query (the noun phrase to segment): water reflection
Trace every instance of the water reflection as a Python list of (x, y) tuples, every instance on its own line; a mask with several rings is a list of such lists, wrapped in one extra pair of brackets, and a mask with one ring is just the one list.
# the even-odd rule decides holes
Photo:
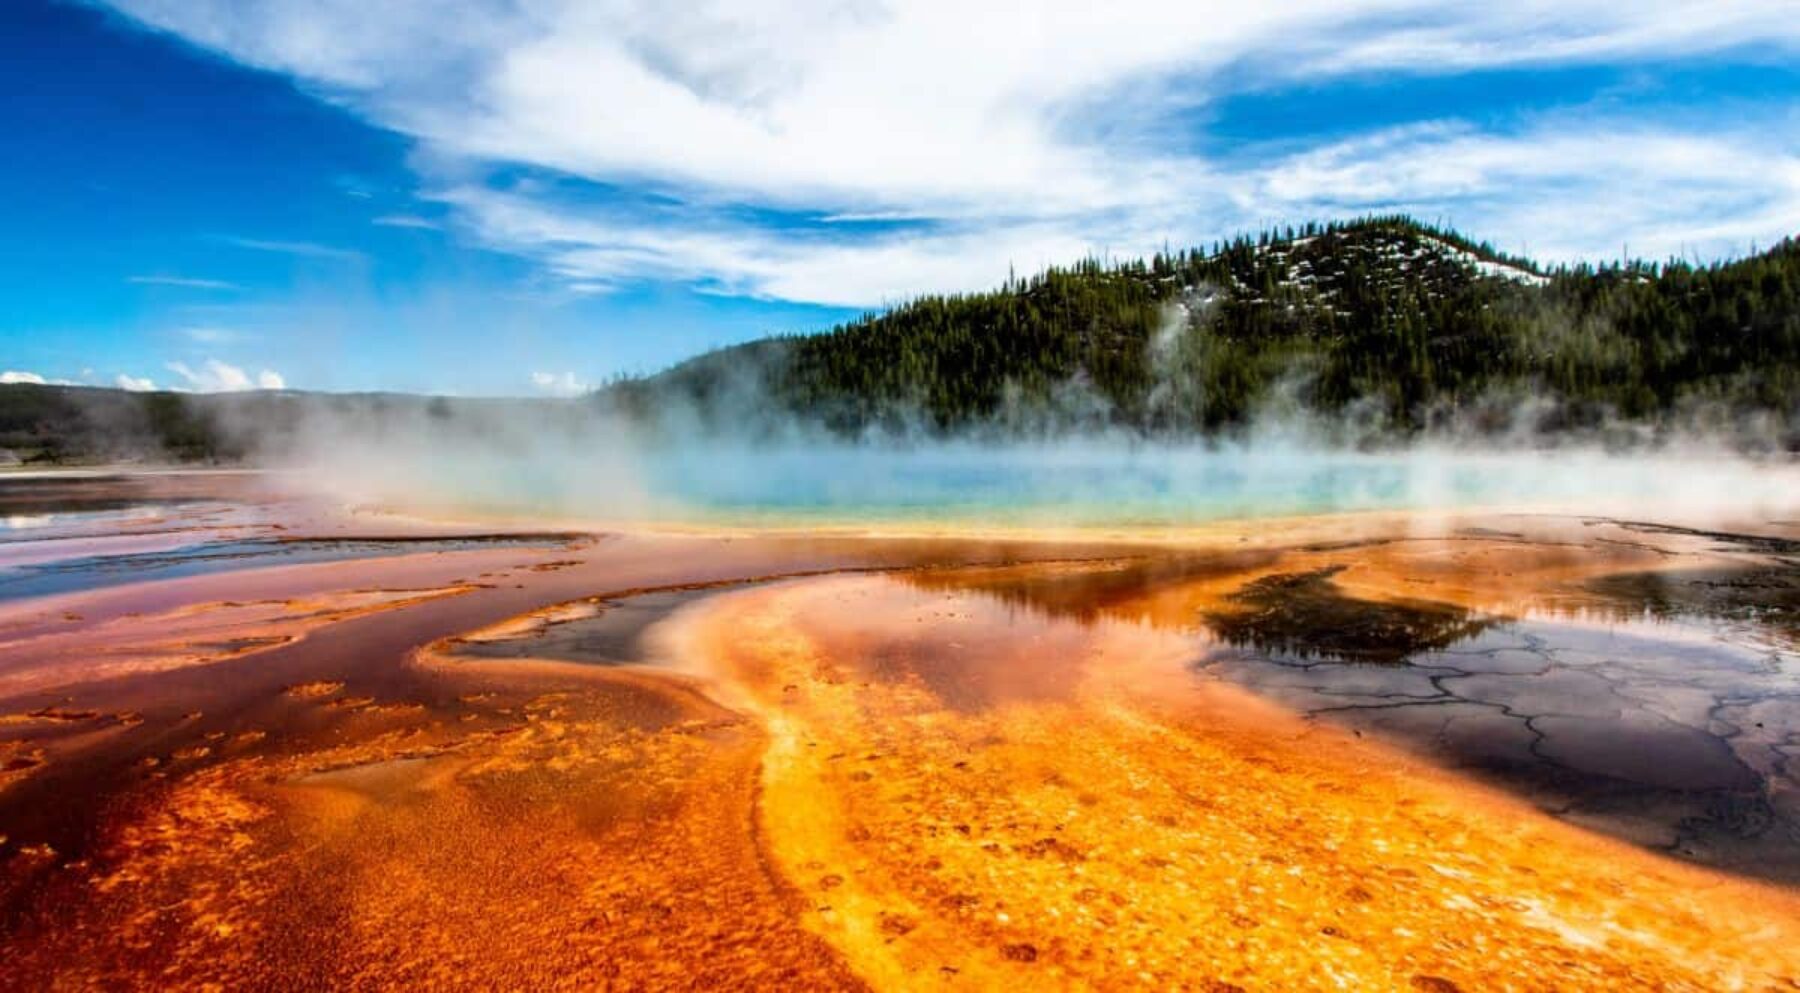
[(92, 590), (129, 583), (171, 579), (276, 565), (308, 564), (411, 553), (446, 552), (498, 547), (555, 548), (586, 537), (580, 534), (560, 532), (466, 536), (444, 538), (409, 536), (357, 538), (251, 538), (207, 541), (159, 551), (90, 555), (0, 569), (0, 602), (70, 592)]
[(466, 659), (537, 659), (605, 666), (636, 664), (648, 660), (655, 650), (644, 641), (647, 630), (682, 606), (717, 592), (712, 586), (695, 589), (664, 591), (619, 598), (596, 598), (563, 605), (532, 617), (527, 626), (482, 635), (458, 638), (452, 644), (454, 656)]
[(1258, 562), (1213, 560), (1210, 567), (1130, 565), (1072, 577), (1023, 569), (965, 577), (949, 571), (906, 578), (916, 586), (968, 589), (1041, 614), (1092, 623), (1107, 617), (1192, 631), (1196, 671), (1241, 685), (1314, 718), (1379, 735), (1518, 793), (1552, 814), (1669, 854), (1767, 878), (1800, 883), (1800, 679), (1792, 669), (1796, 569), (1782, 562), (1664, 573), (1632, 572), (1545, 586), (1541, 602), (1510, 617), (1445, 601), (1352, 594), (1339, 585), (1347, 562), (1274, 572)]
[(1273, 566), (1281, 557), (1278, 551), (1257, 549), (1227, 552), (1143, 554), (1112, 559), (910, 572), (903, 575), (904, 581), (927, 590), (979, 592), (1018, 609), (1093, 623), (1103, 617), (1150, 623), (1161, 627), (1189, 628), (1194, 622), (1194, 598), (1236, 585), (1255, 571)]
[(1764, 566), (1629, 573), (1600, 577), (1587, 585), (1602, 601), (1658, 618), (1711, 620), (1764, 626), (1792, 640), (1800, 639), (1800, 560)]
[(1346, 567), (1335, 565), (1304, 572), (1274, 574), (1255, 579), (1225, 597), (1226, 605), (1201, 613), (1204, 625), (1221, 643), (1278, 658), (1388, 665), (1401, 664), (1420, 652), (1445, 648), (1479, 635), (1494, 621), (1454, 604), (1412, 599), (1381, 602), (1347, 595), (1333, 579)]

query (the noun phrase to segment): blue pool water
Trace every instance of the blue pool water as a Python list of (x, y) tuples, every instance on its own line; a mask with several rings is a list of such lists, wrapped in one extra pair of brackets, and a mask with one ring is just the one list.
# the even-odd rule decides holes
[(944, 445), (906, 449), (798, 446), (773, 449), (684, 448), (605, 460), (604, 469), (531, 461), (457, 474), (456, 499), (486, 508), (615, 518), (688, 519), (745, 523), (922, 520), (1022, 525), (1181, 525), (1220, 519), (1367, 510), (1496, 507), (1595, 510), (1643, 505), (1665, 511), (1689, 508), (1779, 516), (1800, 502), (1800, 470), (1790, 463), (1752, 462), (1704, 456), (1611, 457), (1597, 453), (1476, 454), (1445, 450), (1376, 453), (1159, 447), (1092, 442), (1075, 445), (1011, 446)]

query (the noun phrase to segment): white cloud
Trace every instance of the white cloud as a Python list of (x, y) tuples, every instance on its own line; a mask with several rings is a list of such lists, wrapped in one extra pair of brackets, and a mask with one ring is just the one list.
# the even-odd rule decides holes
[(1656, 0), (1624, 6), (1588, 1), (1530, 0), (1508, 4), (1448, 6), (1423, 11), (1418, 23), (1395, 25), (1388, 30), (1309, 44), (1305, 72), (1319, 74), (1399, 67), (1444, 72), (1512, 65), (1540, 65), (1580, 61), (1689, 57), (1758, 43), (1790, 51), (1800, 44), (1800, 28), (1794, 23), (1792, 6), (1783, 0), (1719, 0), (1703, 5)]
[[(546, 166), (596, 178), (636, 178), (769, 200), (986, 210), (1047, 202), (1088, 207), (1144, 197), (1117, 180), (1156, 178), (1161, 162), (1118, 156), (1067, 126), (1070, 103), (1157, 75), (1195, 77), (1248, 63), (1264, 76), (1389, 68), (1434, 72), (1449, 67), (1688, 53), (1754, 42), (1800, 46), (1800, 30), (1788, 1), (1690, 3), (1649, 0), (1625, 7), (1598, 0), (1546, 0), (1455, 10), (1423, 0), (1295, 1), (1279, 4), (1177, 2), (1055, 8), (950, 2), (666, 5), (625, 2), (474, 3), (447, 19), (429, 2), (295, 4), (282, 0), (117, 0), (124, 11), (244, 60), (332, 85), (348, 102), (444, 151)], [(1161, 95), (1192, 103), (1209, 93)]]
[(183, 389), (196, 392), (235, 392), (256, 389), (285, 389), (285, 380), (277, 372), (264, 369), (253, 378), (247, 371), (214, 358), (208, 358), (196, 369), (180, 361), (168, 362), (165, 367), (181, 378)]
[(179, 333), (190, 340), (204, 344), (222, 344), (240, 340), (246, 337), (243, 333), (231, 328), (209, 325), (198, 325), (181, 328)]
[(225, 239), (228, 243), (247, 249), (295, 256), (305, 258), (349, 262), (365, 261), (367, 257), (359, 251), (304, 241), (286, 241), (233, 237)]
[(1491, 135), (1458, 123), (1393, 129), (1293, 155), (1256, 173), (1250, 199), (1277, 207), (1286, 216), (1318, 216), (1400, 208), (1427, 217), (1448, 215), (1469, 231), (1551, 262), (1631, 255), (1659, 259), (1693, 252), (1708, 258), (1739, 251), (1756, 239), (1800, 228), (1800, 156), (1770, 147), (1755, 133), (1690, 134), (1570, 118), (1550, 118), (1517, 135)]
[(442, 226), (438, 223), (426, 218), (413, 215), (397, 214), (378, 216), (372, 221), (373, 225), (388, 227), (427, 230), (437, 230)]
[(58, 386), (79, 386), (83, 384), (74, 380), (63, 378), (52, 378), (28, 371), (6, 370), (0, 372), (0, 385), (13, 384), (47, 385)]
[(997, 285), (1006, 275), (1091, 255), (1146, 256), (1165, 244), (1201, 244), (1219, 233), (1263, 224), (1405, 210), (1427, 219), (1446, 217), (1473, 234), (1552, 263), (1615, 256), (1623, 249), (1650, 259), (1693, 254), (1714, 258), (1800, 228), (1800, 159), (1766, 147), (1752, 134), (1699, 136), (1637, 128), (1604, 128), (1580, 119), (1549, 119), (1514, 135), (1490, 135), (1455, 123), (1395, 129), (1214, 173), (1214, 189), (1183, 209), (1152, 218), (1128, 212), (1111, 217), (1100, 235), (1066, 217), (904, 227), (884, 233), (803, 237), (725, 220), (690, 218), (685, 224), (659, 225), (470, 187), (444, 193), (486, 243), (539, 259), (549, 270), (588, 290), (645, 277), (695, 282), (722, 292), (852, 306), (887, 303), (924, 293), (964, 291)]
[[(619, 281), (644, 277), (695, 282), (718, 292), (856, 306), (897, 300), (929, 292), (962, 290), (994, 285), (1007, 275), (1009, 263), (1022, 273), (1085, 254), (1093, 247), (1083, 238), (1051, 225), (1027, 223), (954, 232), (914, 232), (876, 236), (797, 239), (730, 222), (665, 226), (605, 218), (568, 208), (554, 209), (527, 198), (465, 188), (445, 196), (463, 208), (482, 237), (490, 244), (538, 258), (573, 287), (591, 293)], [(1147, 236), (1140, 245), (1154, 245)]]
[(591, 389), (590, 385), (578, 379), (573, 372), (552, 373), (551, 372), (532, 372), (530, 378), (533, 386), (541, 392), (556, 396), (577, 396), (587, 392)]
[(114, 385), (119, 389), (134, 392), (150, 392), (155, 391), (157, 387), (153, 380), (147, 377), (135, 377), (122, 373), (115, 376)]
[(222, 280), (163, 275), (134, 275), (126, 278), (129, 283), (144, 285), (153, 285), (197, 289), (220, 290), (232, 290), (240, 288), (234, 283)]
[[(1194, 1), (1097, 5), (968, 4), (941, 0), (679, 5), (622, 0), (473, 0), (451, 17), (429, 0), (112, 0), (126, 14), (251, 65), (282, 72), (421, 144), (425, 181), (484, 242), (536, 258), (583, 291), (644, 277), (696, 280), (719, 291), (855, 305), (994, 282), (1010, 260), (1023, 270), (1088, 253), (1193, 243), (1263, 222), (1416, 206), (1450, 212), (1475, 235), (1585, 255), (1617, 253), (1618, 234), (1663, 231), (1722, 250), (1792, 230), (1791, 177), (1800, 166), (1800, 128), (1726, 131), (1704, 119), (1645, 132), (1626, 120), (1531, 121), (1508, 133), (1478, 132), (1455, 122), (1307, 148), (1217, 149), (1194, 133), (1195, 111), (1238, 90), (1379, 71), (1432, 74), (1488, 67), (1685, 58), (1752, 46), (1780, 57), (1800, 49), (1792, 0), (1639, 0), (1522, 0), (1513, 4), (1445, 5), (1425, 0), (1299, 0), (1267, 4)], [(603, 216), (558, 183), (511, 180), (501, 193), (489, 187), (487, 167), (525, 165), (646, 195)], [(244, 247), (334, 258), (358, 256), (325, 246), (242, 240)], [(1743, 153), (1762, 170), (1719, 171), (1718, 161)], [(850, 218), (902, 219), (899, 224), (853, 224)], [(802, 214), (770, 223), (766, 210)]]

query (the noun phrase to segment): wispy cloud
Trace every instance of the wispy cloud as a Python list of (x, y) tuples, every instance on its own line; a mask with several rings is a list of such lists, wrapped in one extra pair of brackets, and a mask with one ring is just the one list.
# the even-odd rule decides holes
[(236, 329), (212, 325), (198, 325), (181, 328), (179, 333), (190, 340), (202, 344), (224, 344), (243, 340), (250, 336)]
[(1252, 201), (1276, 206), (1285, 217), (1330, 215), (1399, 208), (1425, 216), (1449, 216), (1472, 231), (1549, 261), (1616, 256), (1625, 251), (1654, 259), (1696, 252), (1709, 257), (1741, 249), (1774, 233), (1800, 231), (1800, 156), (1750, 129), (1699, 134), (1573, 117), (1549, 117), (1520, 132), (1497, 136), (1458, 122), (1387, 130), (1302, 152), (1246, 175)]
[(253, 376), (243, 368), (226, 363), (215, 358), (208, 358), (196, 368), (175, 360), (166, 364), (166, 368), (180, 378), (180, 389), (196, 392), (236, 392), (254, 389), (277, 390), (286, 388), (284, 376), (266, 368)]
[(307, 258), (348, 262), (361, 262), (367, 260), (367, 256), (360, 251), (311, 242), (257, 239), (238, 237), (228, 237), (225, 241), (238, 247), (259, 251), (283, 254)]
[(420, 216), (401, 214), (388, 214), (376, 218), (371, 222), (378, 226), (399, 228), (433, 230), (441, 229), (441, 225), (437, 222)]
[[(895, 301), (926, 292), (962, 290), (994, 285), (1007, 275), (1009, 265), (1022, 271), (1081, 256), (1093, 245), (1074, 232), (1045, 223), (914, 229), (878, 235), (801, 237), (715, 217), (665, 226), (567, 206), (555, 207), (532, 198), (464, 188), (443, 195), (462, 209), (485, 243), (537, 259), (571, 288), (592, 294), (633, 278), (691, 282), (711, 292), (855, 306)], [(1154, 236), (1121, 230), (1122, 249), (1155, 245)]]
[(157, 389), (155, 382), (147, 377), (135, 377), (122, 373), (115, 376), (114, 384), (117, 388), (131, 392), (151, 392)]
[[(454, 18), (425, 3), (294, 5), (283, 0), (111, 0), (124, 13), (247, 64), (288, 74), (420, 145), (422, 178), (481, 243), (534, 258), (571, 286), (589, 290), (649, 279), (684, 279), (711, 291), (855, 305), (992, 282), (1007, 266), (1197, 242), (1259, 223), (1369, 210), (1418, 209), (1449, 216), (1487, 238), (1583, 257), (1674, 241), (1713, 254), (1792, 231), (1800, 146), (1790, 98), (1757, 128), (1704, 118), (1654, 122), (1623, 115), (1505, 122), (1445, 120), (1327, 140), (1222, 148), (1205, 133), (1206, 108), (1236, 93), (1393, 73), (1414, 77), (1513, 67), (1667, 62), (1754, 50), (1776, 59), (1800, 54), (1800, 24), (1790, 0), (1638, 0), (1523, 0), (1514, 4), (1446, 5), (1426, 0), (1298, 0), (1277, 4), (1182, 1), (1019, 10), (984, 4), (671, 5), (471, 2)], [(344, 259), (344, 250), (277, 242), (239, 242), (249, 247)], [(1732, 155), (1754, 164), (1732, 172), (1717, 167)], [(418, 226), (396, 213), (375, 223)]]
[(235, 290), (240, 288), (237, 284), (224, 280), (188, 277), (165, 275), (135, 275), (127, 277), (127, 283), (210, 290)]

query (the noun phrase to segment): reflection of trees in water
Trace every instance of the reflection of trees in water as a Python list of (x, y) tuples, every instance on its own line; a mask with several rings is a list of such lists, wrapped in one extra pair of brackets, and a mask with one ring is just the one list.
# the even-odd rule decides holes
[(1307, 572), (1275, 574), (1254, 580), (1225, 598), (1231, 606), (1203, 613), (1205, 623), (1219, 639), (1231, 645), (1252, 648), (1262, 653), (1295, 656), (1303, 659), (1398, 665), (1419, 652), (1440, 650), (1473, 637), (1497, 621), (1453, 604), (1419, 600), (1375, 601), (1346, 595), (1332, 578), (1345, 567), (1339, 565)]
[[(1157, 554), (1100, 561), (1020, 564), (987, 568), (928, 569), (899, 576), (921, 589), (976, 592), (1022, 610), (1089, 623), (1110, 619), (1184, 629), (1202, 624), (1226, 645), (1307, 660), (1397, 664), (1418, 653), (1443, 649), (1472, 637), (1499, 621), (1496, 616), (1452, 603), (1415, 599), (1363, 599), (1346, 594), (1333, 579), (1345, 566), (1263, 576), (1234, 587), (1235, 580), (1275, 565), (1283, 552), (1263, 549), (1205, 554)], [(1711, 538), (1732, 549), (1755, 553), (1757, 563), (1675, 571), (1655, 570), (1610, 574), (1570, 584), (1514, 590), (1506, 608), (1589, 621), (1708, 620), (1753, 624), (1792, 639), (1800, 639), (1800, 560), (1773, 550), (1791, 547), (1788, 539), (1710, 532), (1624, 522), (1628, 529)]]
[(1585, 586), (1624, 616), (1650, 615), (1661, 618), (1695, 617), (1762, 624), (1796, 639), (1800, 639), (1800, 561), (1783, 560), (1769, 566), (1627, 573), (1600, 577)]
[[(1454, 586), (1475, 592), (1469, 606), (1427, 599), (1363, 599), (1338, 584), (1347, 564), (1281, 566), (1286, 550), (922, 571), (903, 577), (922, 589), (978, 592), (1024, 611), (1088, 622), (1115, 620), (1208, 631), (1223, 647), (1203, 658), (1199, 668), (1307, 715), (1410, 747), (1534, 803), (1554, 815), (1681, 859), (1788, 884), (1800, 878), (1800, 838), (1792, 812), (1771, 800), (1793, 777), (1752, 761), (1785, 733), (1770, 715), (1786, 707), (1790, 690), (1743, 641), (1704, 642), (1662, 626), (1725, 632), (1733, 623), (1800, 636), (1800, 559), (1773, 549), (1782, 539), (1682, 531), (1724, 545), (1710, 554), (1740, 553), (1746, 559), (1698, 570), (1605, 572), (1617, 562), (1593, 544), (1528, 548), (1529, 560), (1478, 557)], [(1369, 563), (1375, 575), (1406, 579), (1413, 560), (1380, 558)], [(1307, 546), (1300, 551), (1348, 557), (1355, 544)], [(1722, 735), (1709, 721), (1714, 714), (1749, 731)]]
[(1038, 565), (969, 570), (925, 571), (902, 575), (907, 582), (925, 589), (976, 592), (1015, 607), (1090, 624), (1104, 618), (1184, 628), (1206, 625), (1223, 642), (1264, 652), (1319, 659), (1396, 665), (1416, 653), (1447, 647), (1477, 634), (1496, 621), (1454, 604), (1415, 600), (1365, 600), (1346, 595), (1331, 578), (1344, 566), (1260, 577), (1223, 594), (1195, 591), (1196, 596), (1163, 603), (1155, 595), (1187, 585), (1206, 586), (1210, 580), (1228, 586), (1233, 577), (1268, 567), (1280, 557), (1276, 552), (1259, 550), (1213, 555), (1191, 555), (1057, 566)]
[(1770, 628), (1790, 638), (1800, 639), (1800, 539), (1776, 535), (1706, 530), (1642, 521), (1618, 521), (1614, 524), (1628, 531), (1705, 539), (1714, 543), (1714, 553), (1748, 553), (1756, 557), (1750, 564), (1692, 569), (1644, 571), (1603, 576), (1585, 583), (1585, 591), (1601, 598), (1601, 607), (1615, 612), (1622, 620), (1649, 616), (1662, 619), (1695, 618), (1751, 623)]
[(1185, 584), (1224, 579), (1274, 564), (1280, 553), (1267, 550), (1249, 550), (1224, 553), (1170, 555), (1160, 553), (1137, 558), (1090, 562), (1047, 564), (1041, 563), (985, 568), (917, 571), (897, 574), (899, 578), (921, 589), (980, 593), (1007, 605), (1088, 624), (1107, 618), (1178, 627), (1191, 627), (1195, 619), (1190, 612), (1175, 618), (1146, 602), (1151, 595)]

